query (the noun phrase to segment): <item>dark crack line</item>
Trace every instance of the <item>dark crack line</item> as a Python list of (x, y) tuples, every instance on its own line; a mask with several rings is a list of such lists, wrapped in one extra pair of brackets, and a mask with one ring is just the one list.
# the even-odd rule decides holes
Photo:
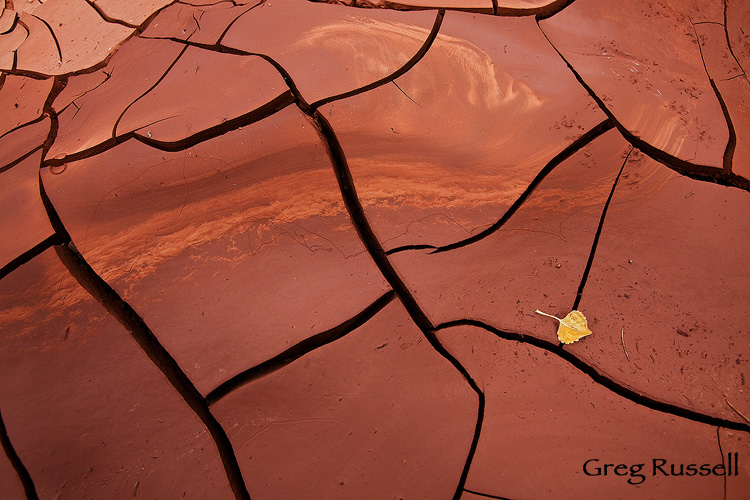
[(137, 312), (106, 282), (95, 272), (75, 247), (68, 233), (46, 193), (40, 176), (40, 193), (46, 210), (56, 232), (66, 243), (54, 246), (58, 257), (78, 283), (108, 311), (127, 331), (153, 363), (164, 375), (177, 392), (203, 423), (211, 435), (217, 448), (224, 467), (227, 478), (236, 499), (246, 500), (250, 498), (230, 440), (222, 426), (211, 412), (206, 401), (179, 365), (164, 347)]
[(592, 244), (588, 259), (577, 291), (572, 310), (577, 310), (581, 300), (584, 289), (586, 285), (589, 274), (593, 264), (600, 237), (602, 232), (607, 212), (622, 173), (625, 166), (629, 158), (633, 151), (632, 147), (623, 162), (614, 181), (611, 189), (603, 208), (595, 235)]
[(432, 331), (434, 326), (421, 309), (388, 259), (385, 252), (370, 225), (357, 194), (353, 179), (343, 150), (329, 122), (317, 110), (308, 115), (313, 121), (328, 150), (344, 202), (353, 224), (360, 238), (381, 272), (402, 301), (405, 307), (416, 324), (422, 331)]
[(256, 56), (262, 58), (274, 67), (279, 73), (293, 95), (293, 100), (303, 113), (310, 116), (311, 112), (311, 108), (302, 95), (291, 76), (281, 64), (271, 57), (264, 54), (247, 52), (237, 49), (232, 49), (227, 47), (221, 46), (222, 49), (228, 53), (247, 56)]
[(310, 105), (310, 109), (316, 110), (320, 107), (335, 101), (354, 96), (376, 88), (393, 81), (404, 74), (416, 65), (428, 51), (437, 36), (445, 14), (445, 10), (440, 9), (437, 14), (435, 21), (430, 34), (415, 55), (401, 67), (393, 73), (374, 82), (359, 88), (316, 101)]
[[(465, 12), (484, 15), (491, 15), (501, 17), (520, 17), (541, 16), (545, 19), (550, 17), (558, 13), (575, 0), (557, 0), (548, 4), (539, 7), (523, 8), (503, 7), (498, 5), (498, 0), (492, 0), (492, 8), (478, 7), (461, 7), (457, 6), (449, 7), (441, 7), (441, 10), (448, 11)], [(374, 8), (401, 11), (418, 11), (433, 10), (437, 7), (426, 5), (409, 5), (401, 3), (397, 0), (393, 1), (389, 0), (385, 0), (382, 4), (376, 5), (368, 3), (360, 3), (356, 0), (351, 4), (346, 4), (347, 8), (370, 9)], [(329, 4), (340, 5), (341, 3), (334, 0), (309, 0), (318, 3), (325, 3)]]
[[(403, 231), (382, 241), (383, 245), (391, 241), (399, 238), (408, 235), (411, 227), (416, 224), (423, 222), (428, 219), (436, 219), (440, 217), (446, 219), (463, 230), (466, 234), (470, 234), (478, 228), (476, 227), (470, 230), (465, 225), (458, 221), (453, 217), (443, 212), (433, 212), (415, 220), (411, 220)], [(429, 244), (421, 245), (416, 244), (412, 245), (410, 244), (392, 248), (385, 253), (389, 256), (395, 248), (408, 247), (417, 247), (421, 249), (429, 248), (430, 249), (436, 249), (437, 247)]]
[[(194, 20), (196, 25), (194, 29), (184, 39), (185, 42), (188, 42), (192, 36), (200, 31), (200, 25), (194, 14), (191, 14), (192, 19)], [(157, 39), (161, 37), (153, 37), (142, 35), (141, 37), (145, 39)], [(178, 15), (179, 16), (184, 8), (184, 6)], [(181, 39), (175, 38), (176, 41)], [(182, 31), (186, 32), (187, 30)]]
[[(36, 123), (44, 119), (45, 115), (52, 111), (52, 124), (47, 137), (44, 143), (0, 170), (0, 173), (21, 162), (40, 150), (43, 150), (42, 157), (46, 154), (46, 146), (55, 140), (57, 132), (57, 118), (54, 112), (51, 108), (52, 103), (64, 86), (60, 80), (56, 80), (54, 85), (43, 106), (44, 114), (30, 123)], [(0, 269), (0, 280), (13, 271), (55, 245), (65, 244), (66, 238), (56, 231), (33, 247), (11, 261)], [(41, 186), (41, 177), (38, 178)]]
[(279, 70), (294, 96), (297, 106), (309, 119), (325, 146), (331, 162), (347, 212), (358, 235), (368, 253), (413, 321), (436, 352), (450, 363), (462, 376), (476, 394), (478, 399), (477, 419), (470, 449), (454, 495), (454, 500), (459, 500), (476, 450), (484, 417), (485, 399), (484, 394), (465, 368), (446, 349), (438, 340), (433, 325), (419, 306), (389, 260), (382, 246), (371, 227), (358, 197), (346, 157), (339, 141), (332, 127), (319, 110), (312, 110), (302, 96), (290, 75), (271, 58), (267, 59)]
[(425, 244), (414, 244), (412, 245), (404, 245), (391, 249), (386, 252), (386, 255), (391, 255), (399, 252), (411, 250), (423, 250), (427, 249), (431, 250), (435, 250), (438, 248), (433, 245)]
[(177, 141), (160, 141), (143, 135), (138, 132), (160, 122), (175, 117), (166, 117), (141, 127), (135, 130), (107, 140), (89, 149), (76, 153), (71, 154), (59, 159), (49, 159), (44, 162), (43, 167), (57, 166), (93, 156), (132, 139), (136, 140), (155, 149), (168, 152), (182, 151), (201, 143), (233, 131), (261, 120), (284, 109), (295, 102), (291, 92), (287, 91), (265, 104), (249, 112), (232, 119), (226, 120), (217, 125), (206, 128), (197, 133)]
[[(47, 116), (47, 108), (46, 104), (50, 101), (50, 97), (54, 92), (54, 97), (56, 97), (55, 88), (53, 83), (53, 87), (47, 98), (47, 102), (43, 103), (42, 114), (31, 120), (20, 124), (0, 135), (0, 140), (8, 135), (18, 131), (23, 128), (36, 124), (44, 120)], [(1, 85), (0, 88), (1, 91)]]
[(20, 15), (17, 15), (16, 19), (13, 23), (13, 28), (7, 33), (10, 34), (13, 30), (16, 26), (20, 26), (26, 31), (26, 35), (24, 39), (21, 43), (23, 43), (30, 35), (30, 29), (26, 23), (21, 19)]
[(557, 0), (555, 1), (543, 6), (531, 8), (521, 8), (497, 7), (495, 15), (499, 16), (514, 17), (520, 17), (535, 16), (544, 19), (551, 17), (561, 11), (573, 2), (575, 0)]
[(580, 358), (563, 348), (561, 344), (555, 343), (526, 334), (503, 331), (479, 320), (467, 319), (461, 319), (446, 322), (437, 326), (436, 331), (458, 326), (472, 326), (481, 328), (503, 339), (528, 344), (544, 350), (560, 357), (588, 376), (596, 383), (616, 394), (637, 404), (658, 412), (669, 414), (700, 423), (746, 432), (750, 432), (750, 425), (707, 415), (645, 396), (621, 385), (613, 379), (600, 372)]
[(57, 137), (59, 129), (59, 118), (53, 107), (53, 102), (66, 86), (68, 79), (67, 77), (55, 77), (51, 90), (44, 103), (42, 118), (47, 117), (50, 119), (50, 129), (46, 138), (42, 146), (42, 160), (45, 158)]
[(718, 88), (707, 67), (704, 54), (702, 50), (701, 40), (695, 25), (700, 23), (692, 23), (703, 67), (707, 77), (714, 92), (721, 109), (727, 125), (729, 138), (723, 155), (723, 168), (726, 173), (732, 174), (732, 167), (733, 157), (736, 146), (736, 132), (727, 106)]
[(353, 224), (359, 236), (381, 273), (386, 279), (415, 323), (436, 352), (454, 366), (478, 396), (478, 414), (471, 446), (454, 495), (454, 500), (459, 500), (476, 450), (484, 417), (485, 397), (478, 385), (468, 372), (458, 361), (438, 340), (432, 324), (420, 307), (388, 259), (385, 252), (370, 225), (357, 194), (344, 152), (330, 124), (320, 112), (317, 110), (308, 115), (316, 127), (330, 155), (343, 200)]
[[(19, 21), (20, 16), (18, 14), (12, 7), (8, 10), (14, 11), (14, 16), (15, 16), (10, 26), (4, 33), (0, 33), (0, 35), (11, 34), (16, 27)], [(28, 29), (27, 31), (27, 38), (28, 36)], [(5, 9), (8, 9), (6, 5)], [(0, 12), (0, 16), (2, 15)]]
[[(224, 30), (221, 34), (217, 40), (216, 45), (221, 45), (222, 41), (232, 26), (243, 16), (248, 12), (265, 3), (266, 0), (260, 0), (258, 3), (252, 6), (241, 13), (233, 20), (229, 24)], [(235, 7), (237, 6), (235, 3)]]
[(500, 500), (511, 500), (510, 498), (497, 496), (485, 493), (481, 493), (477, 491), (471, 490), (467, 488), (464, 488), (464, 491), (471, 494), (482, 497)]
[(734, 153), (736, 148), (737, 140), (736, 131), (727, 106), (714, 80), (709, 77), (709, 81), (718, 101), (727, 124), (729, 135), (727, 144), (723, 156), (723, 165), (725, 173), (732, 175)]
[(46, 26), (50, 32), (55, 44), (58, 55), (58, 59), (62, 65), (63, 58), (62, 57), (61, 47), (55, 33), (49, 23), (45, 20), (33, 14), (29, 14), (30, 16), (35, 18), (42, 22)]
[(147, 28), (153, 20), (157, 18), (159, 14), (172, 5), (176, 3), (180, 3), (180, 2), (173, 1), (161, 8), (157, 10), (147, 17), (140, 25), (135, 27), (137, 36), (138, 35), (142, 34)]
[(170, 64), (156, 82), (129, 104), (126, 107), (121, 113), (113, 126), (111, 134), (112, 138), (116, 140), (117, 135), (116, 131), (119, 124), (125, 114), (133, 105), (150, 92), (164, 80), (171, 70), (177, 63), (188, 49), (188, 45), (185, 45), (175, 59)]
[(727, 0), (723, 0), (723, 24), (727, 45), (732, 56), (738, 66), (741, 70), (744, 77), (747, 81), (747, 74), (741, 63), (735, 54), (733, 49), (728, 30), (727, 15)]
[(190, 1), (181, 0), (177, 0), (172, 4), (177, 4), (189, 6), (194, 7), (206, 7), (215, 6), (219, 4), (226, 3), (230, 4), (233, 6), (238, 6), (234, 0), (217, 0), (213, 2), (201, 2), (196, 4), (190, 3)]
[[(371, 227), (358, 197), (350, 170), (342, 147), (332, 127), (320, 111), (307, 104), (290, 75), (276, 62), (268, 58), (281, 74), (294, 96), (297, 106), (310, 120), (325, 146), (331, 162), (347, 212), (363, 245), (413, 321), (436, 352), (452, 365), (461, 375), (475, 393), (478, 399), (477, 418), (471, 445), (452, 500), (459, 500), (476, 450), (484, 418), (485, 396), (476, 382), (458, 361), (438, 340), (432, 324), (420, 307), (390, 262), (382, 246)], [(438, 14), (431, 38), (435, 37), (445, 12), (441, 10)]]
[[(726, 470), (725, 458), (724, 460), (724, 454), (721, 441), (721, 437), (720, 433), (721, 427), (717, 427), (716, 432), (717, 437), (717, 441), (723, 466)], [(727, 476), (728, 475), (724, 474), (723, 479), (723, 500), (726, 500), (727, 488)]]
[[(218, 51), (216, 46), (208, 47), (198, 44), (184, 43), (184, 47), (176, 58), (154, 84), (126, 107), (115, 122), (112, 132), (114, 142), (118, 144), (133, 138), (156, 149), (171, 152), (183, 150), (205, 141), (227, 133), (267, 117), (283, 109), (294, 102), (294, 96), (291, 91), (283, 93), (259, 107), (244, 114), (203, 130), (197, 133), (177, 141), (161, 141), (136, 133), (143, 128), (120, 135), (116, 133), (117, 127), (129, 108), (157, 87), (170, 72), (190, 46), (198, 46), (199, 48)], [(107, 141), (87, 151), (77, 153), (75, 160), (101, 152), (100, 146), (107, 145), (106, 150), (113, 145)], [(45, 163), (48, 165), (54, 165), (69, 162), (74, 155), (58, 160), (52, 160)], [(249, 56), (253, 54), (242, 53)], [(96, 147), (96, 153), (92, 153)]]
[[(254, 123), (280, 111), (295, 102), (293, 91), (287, 91), (259, 107), (244, 114), (204, 129), (197, 133), (177, 141), (158, 141), (138, 132), (152, 124), (142, 126), (135, 130), (108, 139), (90, 148), (58, 158), (44, 159), (42, 167), (48, 167), (58, 166), (94, 156), (132, 139), (136, 140), (155, 149), (168, 152), (182, 151), (203, 142), (236, 130), (241, 127)], [(127, 108), (120, 116), (118, 123), (122, 118)], [(118, 127), (116, 122), (114, 128)], [(128, 106), (132, 106), (135, 101)]]
[[(435, 254), (463, 247), (484, 239), (502, 228), (507, 221), (517, 212), (544, 179), (548, 175), (559, 165), (578, 151), (606, 132), (614, 127), (612, 119), (607, 119), (588, 131), (560, 152), (545, 165), (522, 193), (500, 219), (489, 227), (474, 235), (459, 241), (439, 247), (429, 254)], [(390, 252), (400, 251), (400, 249), (394, 249)]]
[(17, 52), (13, 50), (14, 57), (14, 61), (12, 69), (4, 72), (5, 73), (16, 76), (21, 76), (36, 80), (45, 80), (53, 77), (62, 76), (67, 76), (67, 77), (87, 74), (99, 70), (107, 65), (109, 58), (114, 55), (115, 51), (114, 51), (108, 55), (106, 60), (100, 62), (93, 66), (82, 69), (78, 71), (74, 71), (58, 75), (52, 74), (45, 74), (30, 70), (21, 70), (17, 69)]
[(16, 159), (1, 167), (0, 168), (0, 174), (8, 170), (17, 165), (31, 156), (43, 148), (43, 145), (39, 145), (27, 153), (24, 154), (20, 157)]
[(378, 9), (405, 12), (436, 10), (463, 12), (486, 15), (495, 15), (493, 7), (462, 7), (458, 6), (446, 7), (441, 7), (426, 5), (409, 5), (396, 1), (386, 0), (380, 4), (373, 4), (366, 1), (362, 2), (355, 0), (350, 4), (348, 4), (334, 0), (308, 0), (314, 3), (323, 3), (335, 5), (340, 5), (351, 8), (367, 10), (372, 9)]
[[(180, 38), (172, 36), (141, 36), (140, 38), (151, 40), (166, 40), (185, 45), (215, 52), (235, 55), (250, 56), (258, 56), (263, 57), (263, 54), (245, 51), (243, 50), (223, 45), (218, 42), (214, 44), (210, 44), (193, 41), (188, 38)], [(192, 32), (190, 36), (191, 36), (196, 32)]]
[[(74, 116), (81, 110), (76, 103), (76, 101), (91, 92), (97, 89), (101, 86), (105, 84), (111, 77), (114, 71), (107, 72), (103, 71), (105, 75), (105, 79), (101, 82), (95, 86), (91, 88), (84, 91), (78, 95), (66, 106), (59, 111), (60, 114), (65, 111), (71, 105), (76, 106), (77, 110)], [(65, 86), (68, 80), (66, 77)]]
[(341, 324), (328, 330), (305, 339), (279, 354), (268, 360), (238, 374), (221, 384), (206, 395), (206, 401), (209, 406), (213, 405), (233, 391), (257, 379), (281, 369), (307, 354), (319, 348), (339, 340), (363, 325), (379, 312), (395, 298), (395, 294), (392, 290), (383, 295), (364, 310)]
[[(136, 30), (123, 40), (107, 54), (105, 58), (99, 62), (91, 66), (59, 75), (45, 74), (30, 70), (17, 70), (17, 54), (14, 50), (14, 61), (12, 69), (3, 73), (31, 78), (38, 80), (44, 80), (49, 78), (62, 76), (69, 77), (93, 73), (94, 72), (106, 67), (109, 62), (117, 52), (121, 46), (132, 38), (137, 37), (139, 30)], [(28, 29), (24, 23), (24, 26), (28, 34)]]
[(12, 272), (53, 246), (64, 243), (64, 239), (57, 234), (53, 234), (44, 239), (44, 240), (11, 261), (0, 269), (0, 280)]
[[(42, 167), (60, 166), (64, 164), (77, 161), (97, 155), (106, 151), (120, 144), (115, 138), (108, 138), (108, 139), (88, 149), (74, 153), (69, 154), (61, 158), (45, 158), (42, 163)], [(133, 135), (132, 133), (128, 135)]]
[(77, 116), (81, 109), (83, 105), (79, 106), (78, 105), (75, 101), (74, 101), (69, 104), (76, 108), (76, 110), (71, 118), (71, 120), (75, 119), (76, 115)]
[(169, 142), (156, 140), (140, 134), (135, 131), (116, 138), (118, 143), (128, 139), (132, 138), (156, 149), (170, 152), (181, 151), (194, 146), (202, 142), (212, 139), (263, 119), (281, 110), (294, 103), (294, 98), (291, 91), (286, 91), (267, 103), (247, 113), (208, 128), (178, 141)]
[(118, 320), (154, 364), (165, 376), (187, 404), (206, 426), (216, 445), (232, 490), (236, 499), (250, 499), (231, 443), (226, 433), (209, 409), (206, 401), (177, 363), (161, 344), (145, 322), (128, 303), (123, 300), (88, 264), (70, 241), (65, 245), (57, 245), (55, 249), (60, 259), (79, 284), (103, 305), (108, 312)]
[(139, 36), (139, 38), (147, 40), (165, 40), (174, 42), (189, 46), (197, 47), (218, 52), (224, 52), (215, 45), (207, 44), (193, 41), (189, 39), (198, 31), (193, 31), (189, 36), (185, 38), (181, 38), (173, 36), (163, 36), (149, 35), (151, 36), (143, 35)]
[(405, 96), (412, 102), (419, 107), (422, 108), (422, 106), (408, 95), (396, 82), (394, 79), (393, 81), (391, 81), (401, 93)]
[(125, 21), (120, 19), (116, 19), (109, 16), (92, 0), (86, 0), (90, 7), (106, 22), (112, 24), (118, 24), (128, 28), (134, 29), (138, 29), (140, 26), (128, 23)]
[(747, 77), (743, 74), (741, 73), (737, 74), (737, 75), (727, 78), (720, 79), (719, 81), (725, 82), (726, 81), (730, 81), (739, 78), (745, 78), (747, 81)]
[(0, 414), (0, 443), (7, 457), (14, 469), (22, 485), (27, 499), (30, 500), (37, 500), (38, 496), (32, 479), (27, 469), (21, 460), (10, 440), (1, 413)]
[(714, 21), (705, 21), (693, 22), (691, 19), (691, 24), (694, 26), (699, 25), (710, 24), (715, 25), (724, 26), (724, 24)]
[(628, 131), (616, 118), (601, 99), (585, 81), (547, 36), (541, 26), (537, 23), (541, 32), (548, 42), (568, 67), (579, 83), (589, 94), (603, 112), (611, 119), (622, 136), (632, 145), (654, 160), (680, 174), (695, 180), (714, 183), (730, 187), (738, 188), (750, 192), (750, 180), (715, 167), (694, 164), (676, 157), (655, 147)]
[[(12, 51), (13, 55), (13, 59), (10, 71), (2, 73), (14, 74), (18, 74), (20, 76), (24, 76), (20, 71), (19, 73), (17, 68), (18, 60), (18, 56), (17, 51), (20, 44), (17, 48)], [(23, 43), (29, 38), (30, 34), (30, 29), (26, 23), (18, 16), (16, 22), (18, 25), (26, 31), (26, 35), (21, 43)], [(36, 77), (32, 76), (32, 78), (41, 79), (40, 76), (42, 75), (37, 75)]]

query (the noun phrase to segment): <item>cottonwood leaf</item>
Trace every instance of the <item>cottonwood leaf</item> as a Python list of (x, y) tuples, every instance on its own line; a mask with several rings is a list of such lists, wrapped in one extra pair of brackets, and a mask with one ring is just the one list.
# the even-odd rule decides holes
[(536, 313), (555, 319), (559, 322), (557, 334), (559, 340), (566, 345), (577, 341), (584, 337), (593, 333), (588, 327), (586, 318), (580, 311), (574, 310), (567, 314), (564, 318), (560, 319), (555, 316), (536, 310)]

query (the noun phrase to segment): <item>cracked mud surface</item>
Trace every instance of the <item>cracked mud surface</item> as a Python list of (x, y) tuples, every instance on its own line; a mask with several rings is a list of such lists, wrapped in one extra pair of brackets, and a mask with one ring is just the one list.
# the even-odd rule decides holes
[[(6, 0), (0, 8), (0, 165), (3, 244), (0, 248), (0, 492), (1, 498), (131, 498), (376, 499), (745, 498), (750, 488), (750, 313), (750, 222), (750, 18), (745, 0), (633, 1), (556, 0), (191, 1)], [(534, 312), (538, 309), (562, 317), (575, 308), (586, 314), (593, 334), (569, 346), (558, 343), (555, 324)], [(677, 467), (696, 464), (695, 473), (665, 474), (658, 460)], [(590, 460), (611, 464), (607, 474), (596, 475)]]

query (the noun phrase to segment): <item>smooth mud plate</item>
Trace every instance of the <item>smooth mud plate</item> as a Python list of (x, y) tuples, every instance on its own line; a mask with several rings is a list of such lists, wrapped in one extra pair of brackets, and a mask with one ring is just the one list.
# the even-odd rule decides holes
[(745, 0), (137, 0), (5, 0), (0, 5), (0, 441), (0, 498), (159, 498), (287, 500), (671, 498), (743, 500), (750, 489), (750, 87), (750, 10)]

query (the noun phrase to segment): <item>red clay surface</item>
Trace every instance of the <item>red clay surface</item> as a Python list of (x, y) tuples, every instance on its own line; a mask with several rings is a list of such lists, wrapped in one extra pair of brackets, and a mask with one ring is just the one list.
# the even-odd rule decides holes
[[(0, 498), (462, 499), (695, 498), (744, 499), (750, 489), (750, 218), (750, 8), (745, 0), (634, 1), (556, 0), (353, 0), (325, 3), (302, 0), (214, 1), (6, 0), (0, 7), (0, 225)], [(592, 334), (569, 346), (557, 342), (556, 323), (535, 310), (563, 317), (574, 308), (586, 315)]]

